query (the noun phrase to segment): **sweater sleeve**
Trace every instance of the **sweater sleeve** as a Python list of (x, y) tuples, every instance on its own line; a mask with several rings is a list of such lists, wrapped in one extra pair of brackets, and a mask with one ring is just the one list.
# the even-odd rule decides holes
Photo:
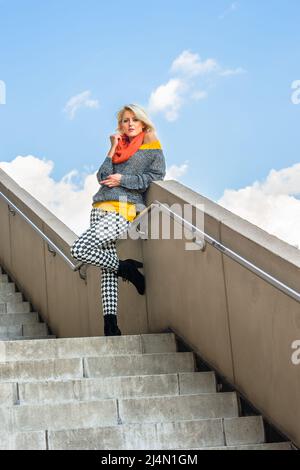
[(107, 156), (102, 164), (99, 169), (96, 176), (99, 183), (103, 180), (107, 178), (109, 175), (113, 174), (113, 165), (112, 160), (111, 158)]
[(166, 168), (164, 156), (162, 150), (158, 150), (155, 154), (150, 165), (148, 169), (142, 173), (134, 174), (124, 174), (121, 176), (120, 185), (128, 189), (132, 189), (137, 190), (140, 192), (145, 192), (149, 186), (152, 181), (161, 180), (165, 177), (166, 172)]

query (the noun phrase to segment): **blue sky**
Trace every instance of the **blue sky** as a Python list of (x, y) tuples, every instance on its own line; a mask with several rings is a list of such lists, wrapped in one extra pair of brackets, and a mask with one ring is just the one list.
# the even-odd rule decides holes
[[(173, 0), (155, 0), (146, 3), (134, 0), (130, 2), (91, 0), (0, 0), (0, 79), (6, 84), (6, 105), (0, 105), (0, 162), (6, 162), (4, 169), (18, 156), (33, 156), (38, 159), (52, 160), (51, 178), (57, 182), (74, 170), (78, 171), (70, 179), (81, 186), (85, 175), (97, 170), (109, 148), (109, 135), (115, 131), (117, 110), (126, 103), (138, 103), (148, 109), (157, 128), (171, 176), (177, 175), (181, 182), (210, 199), (220, 201), (228, 189), (235, 198), (243, 188), (252, 187), (256, 181), (265, 182), (272, 169), (280, 179), (284, 169), (290, 169), (289, 176), (294, 182), (296, 170), (298, 178), (300, 105), (292, 104), (292, 83), (300, 78), (300, 0), (188, 0), (184, 2)], [(68, 101), (85, 93), (92, 104), (78, 108), (72, 119), (64, 110)], [(285, 189), (285, 195), (298, 200), (300, 191)], [(248, 207), (242, 195), (241, 203)]]

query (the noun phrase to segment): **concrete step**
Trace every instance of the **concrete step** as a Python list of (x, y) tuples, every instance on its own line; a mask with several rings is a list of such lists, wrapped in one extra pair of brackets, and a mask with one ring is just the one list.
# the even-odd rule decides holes
[(34, 336), (20, 336), (4, 337), (0, 337), (0, 342), (18, 341), (22, 341), (37, 340), (48, 340), (56, 339), (56, 335), (52, 335), (48, 334), (50, 335), (44, 335), (38, 336), (40, 335)]
[(5, 337), (7, 338), (15, 336), (22, 336), (22, 333), (23, 329), (22, 324), (18, 326), (13, 325), (9, 326), (0, 326), (0, 338)]
[(0, 303), (7, 302), (22, 302), (23, 298), (22, 293), (20, 292), (16, 292), (4, 293), (0, 291)]
[(213, 447), (208, 447), (204, 448), (204, 447), (199, 448), (199, 447), (187, 449), (185, 450), (213, 450), (211, 451), (219, 450), (223, 451), (224, 450), (248, 450), (246, 451), (253, 450), (258, 450), (262, 451), (265, 450), (269, 451), (278, 450), (292, 450), (292, 446), (291, 442), (279, 442), (277, 443), (267, 443), (261, 444), (243, 445), (235, 446)]
[(13, 383), (7, 382), (9, 383), (0, 383), (0, 407), (9, 406), (15, 405), (18, 404), (18, 396), (17, 383)]
[(5, 283), (9, 282), (8, 279), (8, 275), (6, 274), (0, 274), (0, 283)]
[(113, 425), (118, 425), (117, 400), (98, 400), (96, 401), (46, 405), (24, 405), (9, 407), (0, 407), (0, 432), (20, 432), (50, 430), (55, 430)]
[(30, 311), (30, 302), (22, 301), (24, 302), (4, 302), (0, 303), (0, 312), (1, 314), (5, 313), (9, 314), (14, 313), (29, 313)]
[(28, 323), (30, 324), (21, 324), (17, 326), (13, 325), (14, 326), (0, 326), (0, 339), (5, 338), (12, 338), (20, 336), (20, 337), (25, 336), (29, 337), (44, 336), (48, 336), (48, 326), (44, 323), (32, 323), (34, 324)]
[(23, 329), (22, 336), (31, 337), (32, 337), (39, 336), (37, 337), (47, 336), (49, 332), (48, 327), (46, 323), (28, 323), (30, 324), (25, 324), (23, 325)]
[(195, 446), (224, 446), (228, 438), (232, 440), (228, 430), (230, 425), (225, 426), (227, 422), (234, 421), (240, 432), (238, 443), (253, 444), (264, 442), (264, 429), (261, 417), (246, 417), (248, 418), (219, 419), (208, 419), (150, 424), (132, 424), (98, 428), (64, 430), (56, 431), (50, 431), (48, 437), (49, 449), (54, 450), (132, 450), (145, 450), (150, 449), (157, 450), (184, 449)]
[[(0, 450), (121, 450), (168, 450), (175, 449), (171, 442), (178, 443), (177, 449), (188, 449), (187, 442), (202, 444), (201, 450), (291, 450), (291, 442), (257, 444), (249, 444), (233, 446), (223, 446), (226, 433), (222, 434), (222, 427), (219, 419), (187, 422), (154, 424), (142, 425), (138, 424), (114, 426), (108, 427), (79, 429), (52, 431), (48, 433), (47, 440), (45, 431), (6, 433), (0, 432)], [(210, 447), (212, 443), (221, 442), (219, 447)], [(210, 445), (206, 446), (208, 442), (210, 436)], [(241, 420), (246, 418), (237, 418)]]
[(119, 400), (119, 414), (123, 424), (136, 423), (165, 422), (172, 421), (224, 417), (238, 417), (238, 402), (236, 392), (225, 392), (223, 393), (191, 395), (186, 395), (170, 397), (169, 396), (140, 398), (123, 399)]
[[(207, 393), (216, 393), (216, 381), (214, 372), (193, 372), (189, 373), (150, 375), (119, 377), (105, 377), (97, 379), (84, 379), (64, 381), (56, 381), (19, 383), (19, 396), (20, 404), (47, 404), (68, 402), (75, 401), (84, 401), (102, 399), (162, 396)], [(13, 399), (14, 395), (12, 391), (10, 394), (11, 399), (9, 404), (14, 404)], [(7, 384), (0, 384), (0, 397), (1, 395), (1, 385), (7, 386)]]
[(28, 313), (6, 314), (0, 314), (0, 327), (19, 326), (20, 326), (26, 323), (34, 323), (39, 322), (39, 318), (38, 313), (34, 312), (30, 312), (32, 313)]
[[(150, 423), (175, 422), (207, 418), (238, 417), (238, 407), (236, 394), (231, 392), (226, 393), (190, 395), (172, 397), (138, 398), (116, 400), (112, 399), (76, 402), (60, 404), (34, 405), (23, 405), (8, 407), (0, 407), (0, 432), (18, 432), (47, 430), (56, 430), (92, 427), (113, 426), (119, 424)], [(136, 406), (136, 412), (133, 411)]]
[(26, 432), (6, 433), (0, 432), (0, 451), (5, 450), (47, 450), (46, 431), (41, 431), (39, 432)]
[(85, 372), (86, 377), (93, 378), (105, 376), (124, 376), (158, 374), (162, 374), (180, 372), (195, 372), (195, 366), (194, 357), (193, 353), (187, 352), (178, 352), (176, 353), (161, 353), (144, 354), (118, 355), (85, 358), (83, 359)]
[(70, 358), (73, 357), (93, 357), (107, 355), (116, 355), (150, 353), (176, 353), (176, 343), (174, 334), (151, 334), (149, 335), (131, 335), (103, 337), (62, 338), (60, 338), (55, 341), (31, 341), (27, 343), (21, 342), (10, 342), (5, 344), (0, 350), (0, 361), (22, 361), (40, 359)]
[(0, 282), (0, 293), (3, 294), (15, 293), (15, 283), (11, 282), (3, 283)]
[[(63, 380), (83, 378), (83, 366), (82, 359), (78, 358), (74, 358), (72, 359), (40, 360), (33, 361), (3, 362), (0, 363), (0, 382), (14, 382), (51, 380)], [(1, 344), (5, 345), (7, 343), (4, 342)]]
[[(194, 372), (194, 360), (193, 353), (183, 353), (139, 354), (131, 354), (115, 356), (103, 356), (88, 358), (53, 359), (29, 361), (9, 361), (0, 363), (0, 381), (26, 381), (68, 379), (82, 378), (86, 377), (90, 378), (106, 376), (148, 375), (181, 372)], [(0, 353), (5, 354), (5, 346), (10, 343), (2, 342)], [(25, 346), (30, 342), (22, 342)]]

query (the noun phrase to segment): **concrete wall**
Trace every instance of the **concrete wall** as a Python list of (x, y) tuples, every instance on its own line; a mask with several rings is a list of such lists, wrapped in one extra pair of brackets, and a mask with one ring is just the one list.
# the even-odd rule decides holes
[[(0, 196), (0, 263), (11, 276), (32, 306), (48, 324), (52, 332), (59, 337), (74, 337), (103, 335), (103, 319), (100, 288), (100, 268), (93, 266), (88, 266), (86, 282), (80, 278), (79, 273), (72, 270), (59, 255), (53, 256), (48, 249), (48, 245), (19, 214), (13, 215), (9, 212), (7, 202)], [(70, 246), (78, 236), (34, 198), (12, 180), (4, 171), (0, 168), (0, 191), (6, 196), (28, 217), (72, 260), (70, 253)], [(137, 294), (135, 288), (132, 284), (124, 283), (119, 277), (119, 301), (118, 312), (121, 331), (125, 334), (135, 334), (147, 331), (146, 298)], [(141, 240), (134, 241), (129, 239), (121, 242), (117, 249), (120, 259), (131, 257), (142, 260), (141, 245)]]
[[(300, 304), (208, 244), (205, 251), (185, 251), (185, 240), (146, 240), (143, 245), (147, 284), (149, 331), (158, 332), (169, 326), (175, 331), (196, 351), (260, 410), (262, 414), (300, 446), (300, 365), (293, 365), (291, 358), (293, 351), (290, 346), (294, 340), (300, 340)], [(182, 206), (188, 203), (194, 206), (204, 203), (204, 230), (211, 236), (292, 288), (299, 291), (300, 251), (180, 184), (174, 181), (158, 182), (149, 189), (147, 204), (157, 200), (169, 205), (177, 203)]]
[[(134, 257), (143, 260), (146, 279), (146, 296), (139, 296), (134, 287), (119, 280), (119, 324), (124, 334), (159, 332), (169, 327), (179, 334), (185, 341), (230, 382), (279, 429), (300, 447), (300, 367), (292, 364), (292, 342), (300, 339), (300, 304), (253, 274), (209, 245), (202, 251), (185, 251), (185, 240), (172, 239), (168, 240), (123, 240), (117, 243), (120, 258)], [(0, 263), (15, 279), (26, 296), (49, 324), (55, 334), (61, 337), (99, 335), (103, 333), (100, 293), (100, 269), (89, 265), (86, 283), (64, 263), (58, 255), (54, 256), (48, 251), (47, 246), (19, 216), (12, 216), (8, 211), (7, 205), (0, 197)], [(156, 199), (170, 206), (189, 204), (194, 208), (195, 218), (198, 203), (204, 205), (204, 228), (207, 233), (294, 289), (299, 290), (300, 251), (219, 206), (175, 181), (152, 183), (147, 193), (147, 205)], [(67, 256), (76, 235), (3, 172), (0, 169), (0, 189), (57, 244)]]

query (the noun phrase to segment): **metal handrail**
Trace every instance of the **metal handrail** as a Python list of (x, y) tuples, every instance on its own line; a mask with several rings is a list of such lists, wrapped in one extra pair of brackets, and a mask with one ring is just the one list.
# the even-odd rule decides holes
[[(155, 200), (152, 204), (143, 210), (131, 223), (129, 229), (130, 231), (135, 228), (138, 233), (145, 234), (137, 229), (137, 227), (143, 218), (151, 211), (155, 208), (167, 213), (174, 219), (178, 221), (184, 225), (195, 234), (200, 236), (212, 246), (261, 278), (282, 292), (291, 297), (300, 303), (300, 293), (291, 288), (255, 265), (201, 230), (197, 227), (180, 216), (159, 201)], [(48, 244), (48, 249), (53, 253), (49, 246), (53, 248), (54, 254), (58, 253), (71, 268), (74, 271), (80, 270), (81, 267), (86, 263), (80, 262), (75, 265), (69, 259), (36, 225), (1, 192), (0, 191), (0, 196), (5, 199), (9, 206), (12, 206), (14, 210), (9, 209), (13, 213), (15, 211), (23, 217), (32, 227)], [(202, 251), (206, 246), (200, 241)], [(194, 243), (199, 244), (199, 242), (195, 237), (193, 241)], [(85, 275), (80, 276), (85, 279)]]
[[(224, 245), (177, 214), (159, 201), (155, 200), (151, 205), (142, 211), (136, 219), (132, 223), (130, 229), (139, 224), (141, 218), (145, 216), (150, 211), (155, 208), (159, 208), (160, 210), (169, 214), (174, 219), (185, 225), (194, 233), (201, 236), (205, 241), (218, 250), (258, 276), (282, 292), (291, 297), (300, 303), (300, 293), (296, 291), (263, 270)], [(202, 245), (202, 250), (204, 249), (203, 242), (200, 242), (194, 239), (194, 243)]]
[[(60, 255), (69, 266), (72, 270), (76, 271), (81, 267), (83, 263), (79, 263), (75, 265), (69, 259), (60, 249), (56, 244), (49, 239), (29, 218), (8, 198), (1, 192), (0, 191), (0, 196), (4, 199), (5, 199), (8, 204), (9, 211), (14, 215), (16, 211), (22, 217), (23, 217), (28, 224), (48, 243), (48, 247), (49, 251), (53, 253), (54, 255), (57, 253)], [(49, 246), (54, 250), (54, 254), (53, 252), (49, 247)], [(13, 210), (10, 208), (13, 207)]]

